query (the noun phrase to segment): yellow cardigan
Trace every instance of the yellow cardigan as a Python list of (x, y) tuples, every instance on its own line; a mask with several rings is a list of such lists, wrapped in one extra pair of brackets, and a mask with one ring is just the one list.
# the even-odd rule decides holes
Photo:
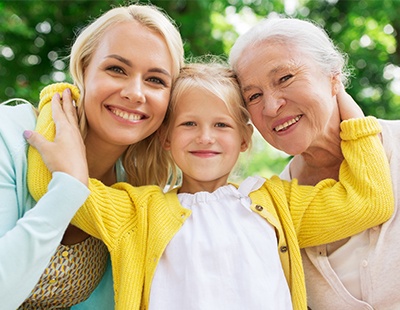
[[(283, 268), (291, 293), (294, 309), (307, 309), (305, 284), (300, 252), (300, 248), (327, 243), (344, 238), (386, 221), (393, 214), (394, 202), (388, 165), (384, 151), (377, 135), (380, 131), (380, 126), (374, 117), (369, 118), (345, 121), (341, 123), (342, 150), (345, 158), (339, 173), (339, 183), (331, 179), (322, 181), (315, 186), (299, 186), (296, 180), (289, 182), (283, 181), (275, 176), (265, 182), (262, 188), (250, 194), (252, 202), (251, 209), (267, 220), (276, 229), (278, 241), (278, 250)], [(90, 179), (91, 195), (75, 216), (72, 223), (94, 236), (103, 240), (110, 251), (113, 271), (116, 309), (148, 309), (149, 299), (152, 279), (158, 263), (168, 243), (179, 230), (191, 212), (180, 205), (177, 196), (177, 189), (164, 194), (158, 186), (134, 187), (126, 183), (118, 183), (108, 188), (95, 179)], [(42, 161), (30, 157), (28, 167), (31, 178), (30, 182), (41, 181), (44, 167)], [(40, 188), (40, 182), (30, 184), (30, 189), (35, 187), (40, 196), (46, 192), (46, 187)]]

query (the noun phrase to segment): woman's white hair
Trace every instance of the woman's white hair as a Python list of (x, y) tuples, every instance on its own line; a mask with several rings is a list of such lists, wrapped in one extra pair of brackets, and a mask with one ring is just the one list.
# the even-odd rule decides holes
[(274, 15), (261, 21), (244, 34), (237, 39), (230, 52), (229, 62), (235, 72), (236, 71), (238, 62), (241, 57), (245, 57), (244, 50), (263, 41), (265, 50), (270, 46), (268, 44), (274, 40), (279, 40), (293, 45), (298, 49), (310, 56), (327, 74), (335, 75), (339, 74), (343, 84), (347, 84), (347, 82), (350, 72), (347, 66), (347, 55), (341, 52), (335, 45), (324, 29), (315, 23), (311, 21)]

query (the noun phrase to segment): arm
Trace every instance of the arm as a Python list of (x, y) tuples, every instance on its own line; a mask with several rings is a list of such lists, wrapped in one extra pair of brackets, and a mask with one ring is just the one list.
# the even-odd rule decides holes
[(301, 248), (330, 242), (347, 237), (384, 222), (392, 215), (394, 208), (394, 201), (388, 163), (381, 143), (378, 136), (380, 126), (376, 119), (372, 117), (343, 121), (341, 125), (342, 151), (345, 158), (339, 172), (339, 183), (329, 178), (320, 182), (314, 187), (297, 185), (297, 180), (284, 184), (294, 226)]
[[(49, 102), (40, 105), (41, 109), (38, 119), (37, 132), (29, 132), (28, 142), (32, 145), (28, 154), (28, 182), (29, 190), (37, 200), (46, 193), (48, 183), (51, 178), (51, 174), (58, 171), (66, 173), (89, 185), (91, 193), (84, 205), (77, 213), (71, 223), (97, 238), (102, 239), (110, 250), (118, 238), (120, 229), (129, 229), (136, 225), (136, 211), (135, 204), (142, 203), (141, 199), (148, 199), (143, 196), (143, 188), (136, 188), (126, 183), (117, 183), (112, 188), (104, 185), (99, 181), (95, 179), (88, 180), (88, 171), (84, 145), (77, 124), (75, 109), (72, 105), (71, 94), (64, 89), (62, 103), (59, 96), (55, 94), (50, 106)], [(144, 190), (150, 195), (155, 192), (162, 193), (161, 189), (157, 186), (149, 186)], [(62, 84), (63, 87), (70, 86)]]
[(150, 204), (150, 200), (160, 202), (164, 196), (161, 188), (157, 186), (134, 187), (127, 183), (117, 183), (110, 187), (106, 186), (96, 179), (89, 179), (89, 186), (91, 194), (76, 214), (71, 223), (91, 235), (102, 240), (108, 247), (111, 252), (115, 246), (119, 241), (122, 234), (127, 231), (138, 230), (141, 223), (140, 217), (147, 214), (146, 208)]
[[(26, 143), (22, 136), (23, 129), (34, 127), (35, 117), (32, 107), (28, 105), (20, 105), (15, 107), (1, 106), (0, 120), (0, 190), (1, 194), (0, 207), (0, 299), (5, 309), (16, 309), (28, 296), (36, 284), (63, 236), (64, 231), (76, 210), (85, 200), (89, 193), (88, 189), (82, 184), (66, 174), (56, 174), (49, 186), (49, 191), (37, 204), (28, 193), (26, 182)], [(58, 208), (57, 212), (53, 212), (56, 204)], [(75, 209), (70, 207), (75, 205)]]

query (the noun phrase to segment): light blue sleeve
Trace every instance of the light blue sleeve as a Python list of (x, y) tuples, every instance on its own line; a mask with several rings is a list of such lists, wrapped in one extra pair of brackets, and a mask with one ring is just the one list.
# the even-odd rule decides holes
[(85, 185), (68, 175), (60, 172), (54, 173), (46, 194), (36, 204), (28, 192), (26, 185), (26, 155), (27, 145), (22, 135), (24, 129), (33, 129), (35, 125), (35, 118), (32, 108), (28, 105), (22, 105), (17, 107), (0, 106), (0, 246), (0, 293), (1, 309), (14, 310), (23, 302), (33, 289), (50, 260), (61, 240), (64, 232), (73, 216), (89, 195), (89, 190)]

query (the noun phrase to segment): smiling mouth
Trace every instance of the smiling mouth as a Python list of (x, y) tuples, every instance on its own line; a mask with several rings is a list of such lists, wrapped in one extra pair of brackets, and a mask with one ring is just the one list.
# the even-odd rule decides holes
[(286, 130), (292, 125), (296, 123), (301, 119), (302, 115), (300, 115), (280, 125), (276, 126), (273, 130), (277, 132), (285, 131)]
[(137, 121), (146, 118), (145, 116), (141, 114), (131, 113), (114, 108), (108, 107), (109, 110), (115, 115), (125, 120), (132, 121)]

